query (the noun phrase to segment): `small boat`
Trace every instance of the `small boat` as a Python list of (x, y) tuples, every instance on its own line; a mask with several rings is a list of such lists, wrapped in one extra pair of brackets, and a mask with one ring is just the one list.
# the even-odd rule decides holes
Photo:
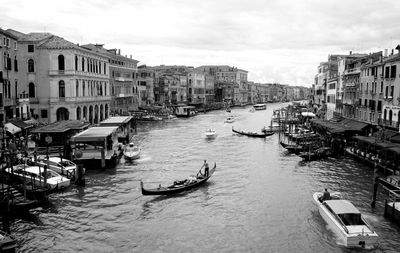
[[(70, 186), (70, 179), (67, 178), (48, 168), (45, 175), (44, 167), (34, 166), (28, 166), (23, 164), (21, 165), (17, 165), (12, 168), (6, 168), (5, 171), (11, 175), (15, 176), (21, 180), (25, 181), (26, 184), (31, 184), (40, 187), (45, 187), (49, 190), (53, 190), (62, 189), (66, 188)], [(46, 182), (44, 181), (46, 176)]]
[(323, 192), (317, 192), (313, 194), (314, 202), (318, 205), (319, 213), (325, 221), (334, 231), (345, 246), (350, 247), (372, 248), (377, 246), (378, 242), (378, 237), (377, 233), (373, 231), (372, 227), (369, 225), (360, 212), (350, 201), (340, 199), (340, 195), (332, 193), (331, 196), (331, 200), (323, 200), (321, 197), (323, 196)]
[(400, 175), (390, 175), (384, 178), (379, 178), (381, 184), (385, 189), (393, 191), (400, 191)]
[(206, 129), (205, 136), (207, 139), (214, 139), (216, 136), (217, 135), (215, 130), (212, 129), (208, 129), (207, 131)]
[(266, 110), (266, 104), (257, 104), (253, 105), (253, 108), (256, 110)]
[(65, 176), (70, 179), (74, 178), (77, 171), (77, 165), (73, 162), (67, 159), (62, 158), (58, 157), (50, 157), (46, 158), (46, 156), (38, 156), (37, 159), (37, 163), (32, 165), (38, 165), (42, 167), (47, 166), (52, 170), (60, 174), (61, 175)]
[(298, 154), (300, 157), (307, 161), (315, 160), (324, 158), (330, 156), (332, 152), (331, 153), (331, 148), (327, 147), (322, 147), (314, 150), (309, 151), (305, 151)]
[(171, 185), (163, 187), (164, 186), (159, 185), (159, 187), (151, 189), (145, 189), (143, 185), (143, 182), (141, 180), (141, 190), (143, 195), (170, 195), (186, 191), (197, 187), (203, 184), (212, 176), (215, 171), (216, 167), (216, 162), (213, 167), (214, 168), (210, 169), (208, 177), (198, 176), (191, 176), (187, 179), (176, 181)]
[(274, 134), (274, 132), (270, 131), (265, 132), (261, 133), (251, 132), (246, 132), (238, 130), (235, 130), (232, 126), (232, 131), (235, 133), (242, 135), (245, 135), (251, 137), (256, 137), (263, 138)]
[(0, 252), (15, 252), (17, 247), (17, 241), (10, 235), (1, 230), (0, 231)]
[(294, 153), (298, 153), (304, 151), (305, 148), (301, 145), (297, 144), (293, 144), (285, 143), (282, 141), (280, 141), (281, 146), (288, 150), (290, 152)]
[(233, 123), (235, 120), (236, 119), (232, 116), (228, 116), (226, 120), (225, 119), (225, 123)]
[(129, 143), (129, 145), (125, 147), (125, 149), (123, 153), (124, 155), (125, 160), (134, 160), (139, 158), (140, 156), (141, 151), (140, 147), (137, 146), (133, 143)]

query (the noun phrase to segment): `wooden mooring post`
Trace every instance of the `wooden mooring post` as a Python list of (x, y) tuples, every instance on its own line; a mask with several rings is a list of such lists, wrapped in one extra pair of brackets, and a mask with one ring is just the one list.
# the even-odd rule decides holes
[(379, 177), (376, 172), (376, 168), (374, 171), (374, 177), (373, 192), (373, 196), (371, 204), (372, 209), (373, 208), (375, 208), (376, 204), (377, 193), (378, 189), (379, 181)]

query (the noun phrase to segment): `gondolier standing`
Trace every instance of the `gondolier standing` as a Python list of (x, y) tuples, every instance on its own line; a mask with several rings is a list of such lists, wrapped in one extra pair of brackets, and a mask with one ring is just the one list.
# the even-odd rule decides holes
[(207, 162), (206, 161), (205, 159), (204, 162), (204, 163), (199, 172), (201, 174), (202, 174), (201, 171), (201, 170), (204, 166), (204, 172), (205, 170), (204, 175), (206, 177), (208, 177), (209, 173), (209, 166)]

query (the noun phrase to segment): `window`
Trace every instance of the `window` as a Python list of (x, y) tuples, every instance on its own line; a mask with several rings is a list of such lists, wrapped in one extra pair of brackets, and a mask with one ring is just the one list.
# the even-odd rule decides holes
[(82, 86), (83, 89), (82, 96), (85, 96), (85, 82), (83, 79), (83, 88)]
[(16, 57), (15, 55), (14, 62), (14, 71), (16, 71), (17, 73), (18, 69), (18, 62)]
[(59, 55), (58, 58), (58, 70), (62, 70), (61, 71), (65, 70), (65, 60), (63, 55)]
[(385, 78), (389, 78), (390, 68), (388, 65), (385, 69)]
[(390, 76), (392, 78), (396, 78), (396, 65), (392, 65), (391, 67)]
[(34, 72), (34, 63), (33, 59), (29, 59), (28, 62), (28, 72)]
[(28, 52), (34, 52), (34, 45), (28, 45)]
[(18, 42), (14, 41), (14, 50), (17, 50), (17, 43)]
[(35, 87), (34, 83), (30, 82), (32, 83), (29, 83), (29, 98), (34, 98), (35, 96)]
[(85, 71), (85, 60), (82, 56), (82, 71)]
[(46, 110), (41, 110), (41, 118), (48, 118), (48, 111)]
[(65, 99), (65, 83), (62, 79), (60, 82), (59, 80), (59, 97), (64, 97)]
[(79, 57), (75, 56), (75, 70), (78, 70), (78, 58)]
[(79, 97), (79, 82), (80, 81), (76, 80), (76, 97)]

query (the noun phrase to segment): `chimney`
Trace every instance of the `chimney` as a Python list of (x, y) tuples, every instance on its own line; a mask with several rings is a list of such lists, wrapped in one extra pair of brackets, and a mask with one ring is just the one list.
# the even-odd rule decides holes
[(391, 50), (391, 55), (395, 54), (394, 53), (394, 49)]
[(122, 54), (121, 53), (121, 50), (119, 48), (118, 50), (118, 55)]
[(349, 55), (352, 55), (352, 51), (351, 52), (350, 50)]
[(387, 57), (388, 55), (388, 49), (385, 49), (384, 53), (384, 57)]
[(130, 55), (130, 59), (132, 59), (132, 55)]

